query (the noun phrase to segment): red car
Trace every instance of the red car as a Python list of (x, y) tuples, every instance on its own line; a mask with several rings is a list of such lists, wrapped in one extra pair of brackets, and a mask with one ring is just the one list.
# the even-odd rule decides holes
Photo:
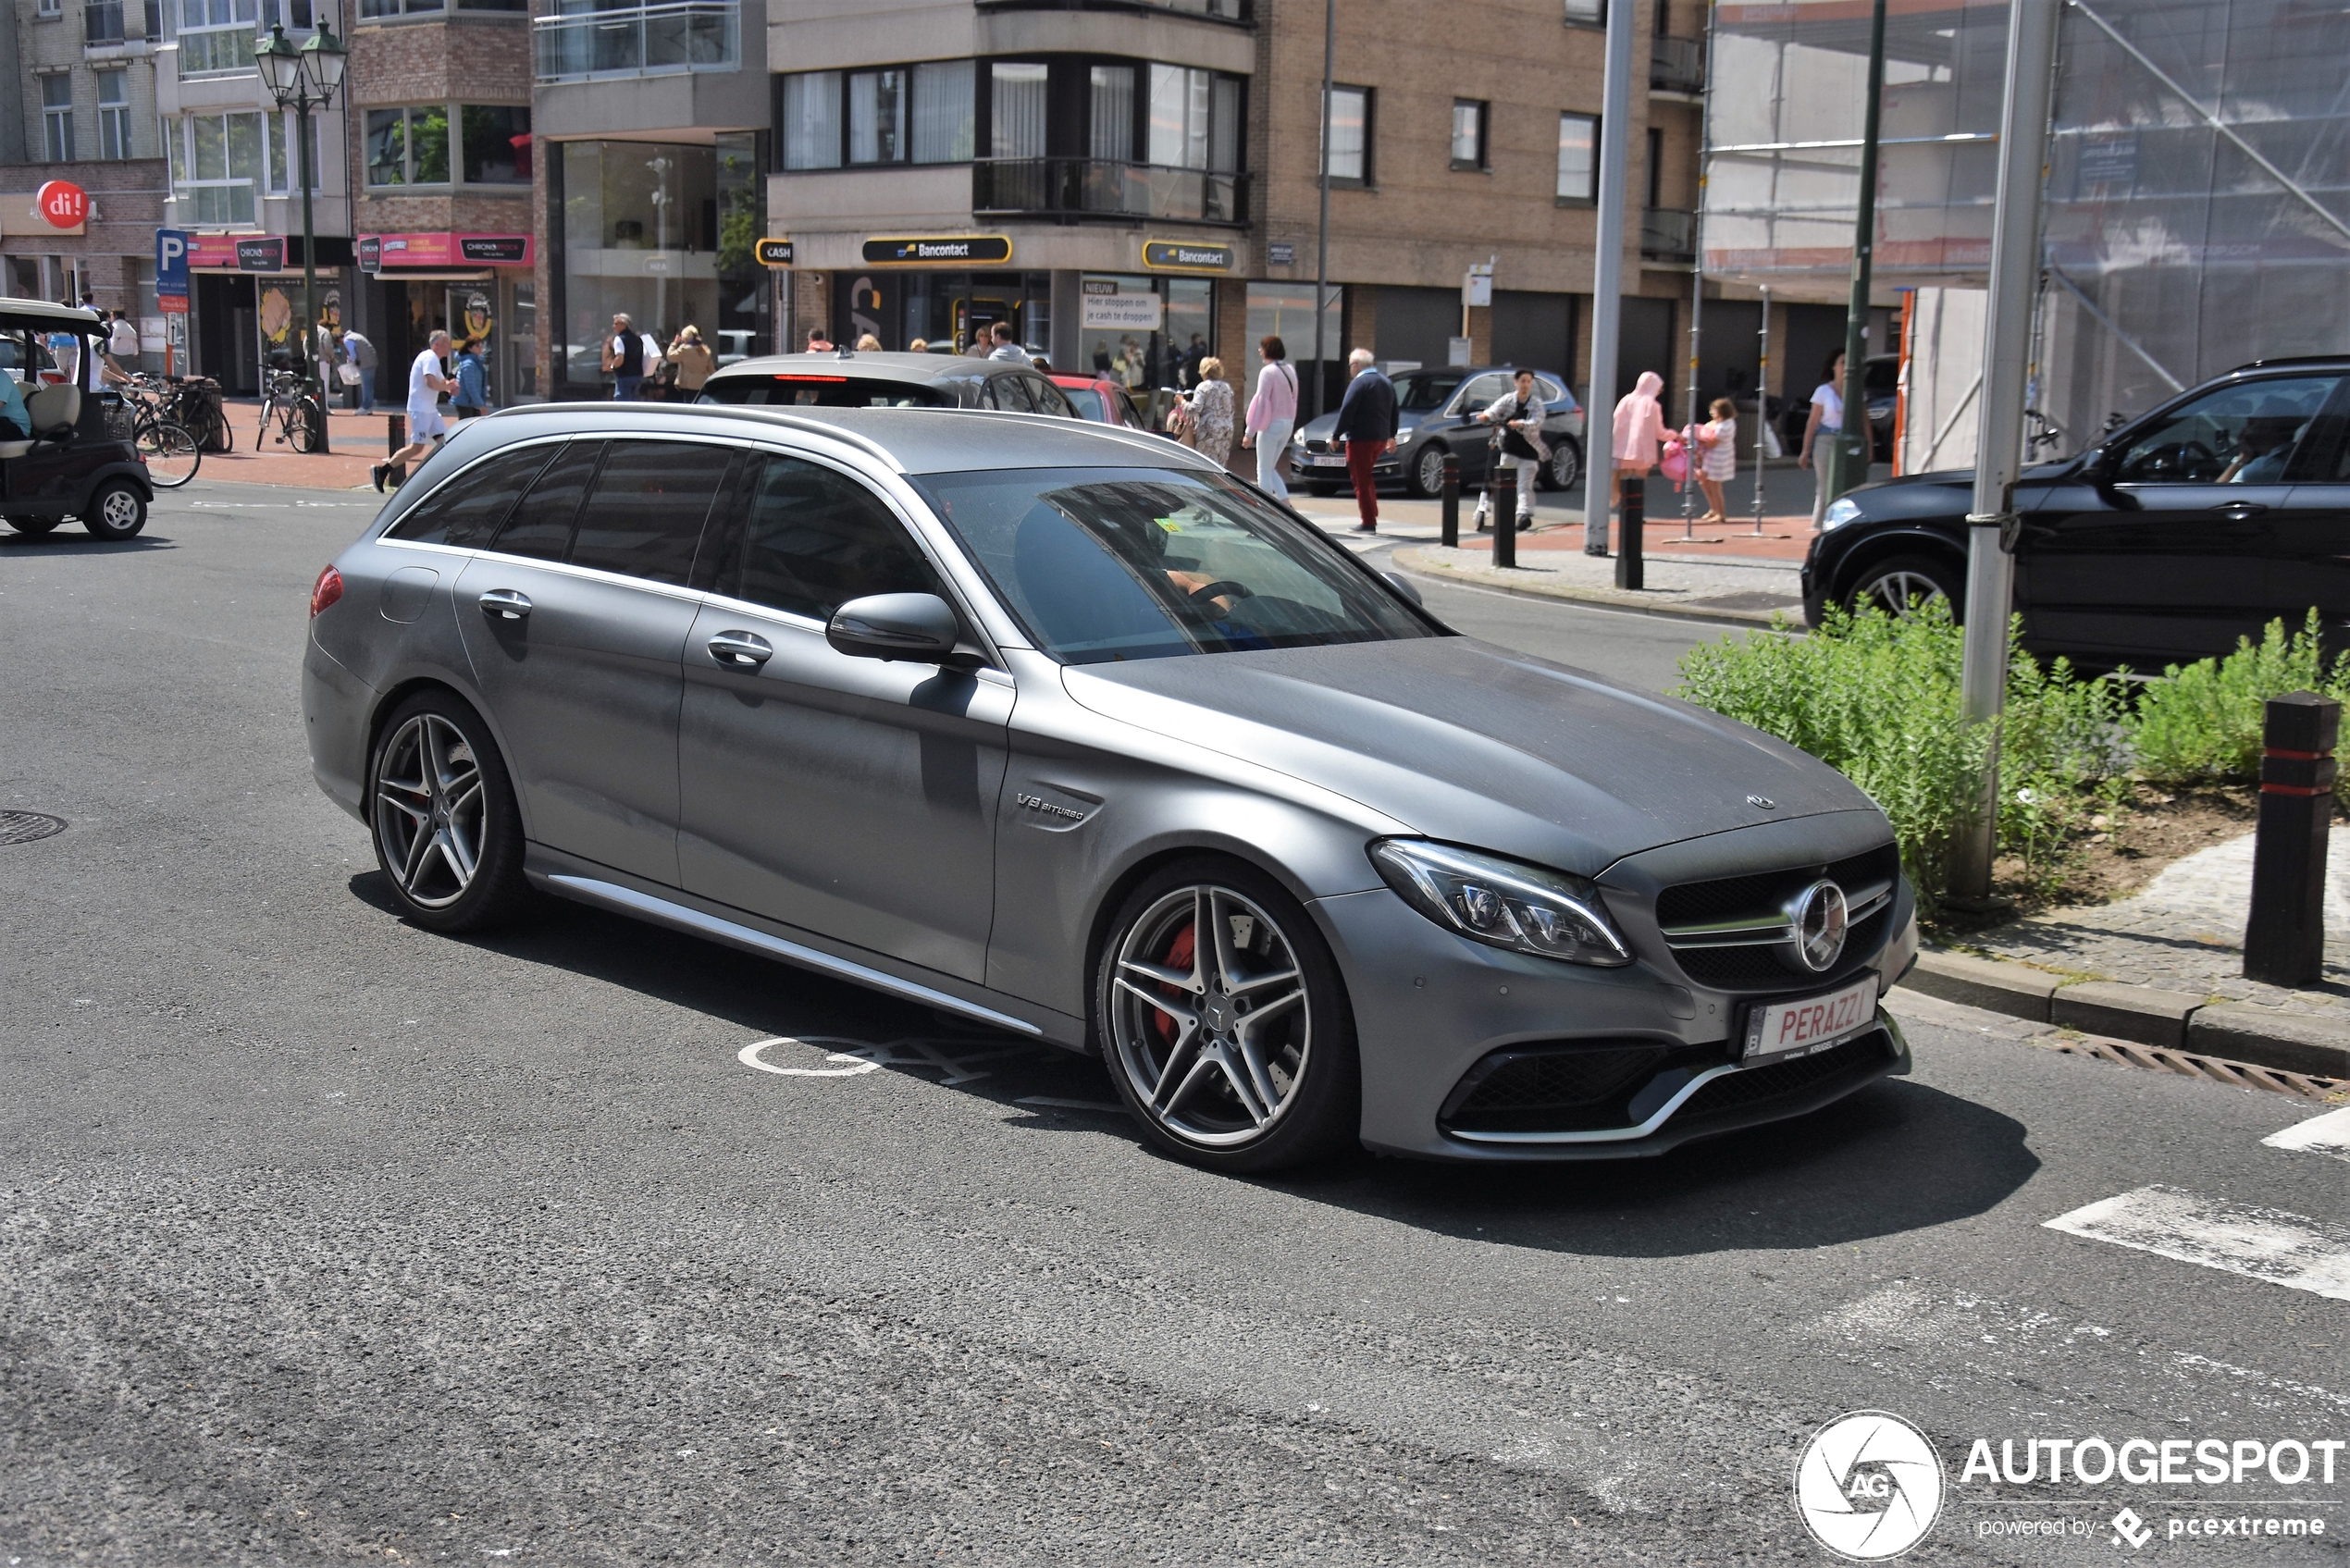
[(1133, 405), (1122, 383), (1107, 377), (1055, 373), (1049, 377), (1064, 393), (1081, 418), (1145, 431), (1147, 425)]

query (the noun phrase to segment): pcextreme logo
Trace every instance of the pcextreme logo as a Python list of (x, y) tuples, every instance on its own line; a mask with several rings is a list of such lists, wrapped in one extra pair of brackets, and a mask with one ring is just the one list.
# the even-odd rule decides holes
[(1821, 1427), (1809, 1440), (1797, 1464), (1794, 1488), (1796, 1508), (1813, 1537), (1829, 1550), (1852, 1561), (1874, 1562), (1894, 1558), (1916, 1544), (1932, 1528), (1942, 1505), (1945, 1479), (1941, 1460), (1925, 1436), (1909, 1422), (1888, 1413), (1871, 1410), (1845, 1414)]

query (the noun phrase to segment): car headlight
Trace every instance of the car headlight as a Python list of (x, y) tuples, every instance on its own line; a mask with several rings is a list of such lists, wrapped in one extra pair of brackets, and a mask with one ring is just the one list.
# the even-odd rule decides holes
[(1301, 429), (1293, 433), (1290, 443), (1302, 449), (1306, 446), (1307, 438), (1305, 430)]
[(1395, 438), (1400, 442), (1407, 441), (1413, 438), (1416, 432), (1416, 426), (1407, 425), (1400, 426), (1397, 430)]
[(1610, 922), (1594, 883), (1578, 876), (1422, 840), (1385, 839), (1372, 844), (1369, 855), (1381, 876), (1406, 902), (1433, 921), (1477, 942), (1525, 953), (1597, 967), (1620, 967), (1633, 961), (1627, 946)]
[(1840, 498), (1830, 504), (1823, 518), (1822, 530), (1826, 531), (1860, 520), (1862, 514), (1860, 506), (1849, 498)]

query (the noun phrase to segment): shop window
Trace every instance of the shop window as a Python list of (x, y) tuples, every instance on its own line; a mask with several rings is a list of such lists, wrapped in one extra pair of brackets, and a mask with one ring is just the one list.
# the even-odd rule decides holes
[(853, 165), (900, 162), (906, 155), (906, 71), (888, 69), (850, 72), (847, 80), (849, 120), (848, 162)]
[(133, 156), (128, 89), (128, 71), (121, 69), (95, 71), (100, 158), (110, 160), (124, 160)]
[(55, 163), (69, 162), (74, 156), (71, 98), (71, 79), (67, 73), (41, 76), (43, 141), (46, 160)]
[(1047, 148), (1048, 68), (1043, 63), (998, 62), (992, 64), (991, 156), (999, 159), (1029, 159), (1045, 157)]
[[(1247, 284), (1247, 326), (1244, 341), (1253, 347), (1267, 334), (1282, 338), (1291, 361), (1309, 362), (1315, 352), (1314, 315), (1315, 285), (1260, 282)], [(1323, 355), (1326, 360), (1342, 360), (1347, 352), (1342, 335), (1342, 288), (1330, 287), (1323, 312)]]
[(1597, 117), (1574, 113), (1562, 113), (1559, 124), (1556, 200), (1562, 205), (1590, 205), (1597, 200), (1597, 148), (1600, 122)]
[(1331, 88), (1326, 133), (1329, 174), (1332, 184), (1367, 187), (1373, 181), (1372, 142), (1373, 90), (1367, 87), (1338, 85)]
[(974, 71), (971, 60), (919, 64), (912, 70), (912, 157), (916, 163), (968, 162), (975, 155)]
[(513, 185), (527, 187), (532, 179), (531, 110), (526, 106), (468, 105), (461, 107), (463, 181), (469, 185)]
[(842, 160), (841, 107), (841, 77), (836, 71), (790, 74), (783, 78), (783, 126), (784, 161), (785, 169), (822, 169), (839, 167)]
[(166, 123), (179, 223), (195, 227), (249, 226), (255, 221), (255, 190), (265, 178), (263, 116), (257, 113), (192, 116)]
[(178, 0), (178, 71), (181, 77), (255, 69), (253, 49), (257, 23), (257, 0)]
[(450, 183), (449, 112), (446, 105), (431, 105), (402, 108), (366, 110), (365, 143), (367, 183), (372, 186), (438, 185)]
[(1488, 102), (1455, 98), (1453, 105), (1451, 143), (1451, 167), (1456, 170), (1485, 170), (1488, 167), (1487, 139), (1490, 107)]

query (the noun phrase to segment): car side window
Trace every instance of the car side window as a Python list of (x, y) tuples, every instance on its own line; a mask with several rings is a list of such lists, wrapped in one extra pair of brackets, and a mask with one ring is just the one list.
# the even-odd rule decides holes
[(1036, 412), (1074, 418), (1075, 413), (1060, 389), (1042, 376), (1028, 376), (1020, 378), (1026, 385)]
[(601, 441), (573, 441), (543, 470), (508, 518), (490, 548), (503, 553), (549, 561), (562, 561), (568, 552), (575, 516), (604, 448)]
[(1479, 412), (1510, 389), (1511, 379), (1499, 374), (1487, 374), (1471, 378), (1465, 389), (1463, 398), (1458, 406), (1461, 414), (1466, 416)]
[(441, 486), (400, 518), (384, 537), (467, 548), (490, 537), (534, 479), (564, 445), (559, 441), (510, 448), (478, 463)]
[(1018, 375), (991, 377), (988, 387), (995, 396), (995, 406), (1002, 410), (1017, 412), (1035, 412), (1025, 377)]
[(1536, 395), (1544, 402), (1547, 411), (1558, 412), (1569, 401), (1568, 395), (1559, 382), (1539, 374), (1536, 377)]
[(2248, 382), (2223, 388), (2188, 403), (2132, 437), (2112, 470), (2113, 480), (2123, 483), (2273, 484), (2285, 481), (2307, 446), (2318, 415), (2341, 379), (2331, 376), (2308, 376)]
[(688, 442), (619, 439), (612, 443), (576, 525), (567, 559), (571, 563), (680, 586), (686, 582), (713, 500), (724, 488), (732, 455), (724, 448)]
[(753, 603), (822, 621), (848, 600), (872, 594), (942, 591), (936, 573), (893, 512), (861, 484), (834, 470), (796, 458), (770, 455), (760, 461), (743, 490), (747, 503), (735, 583), (721, 582), (717, 590)]

